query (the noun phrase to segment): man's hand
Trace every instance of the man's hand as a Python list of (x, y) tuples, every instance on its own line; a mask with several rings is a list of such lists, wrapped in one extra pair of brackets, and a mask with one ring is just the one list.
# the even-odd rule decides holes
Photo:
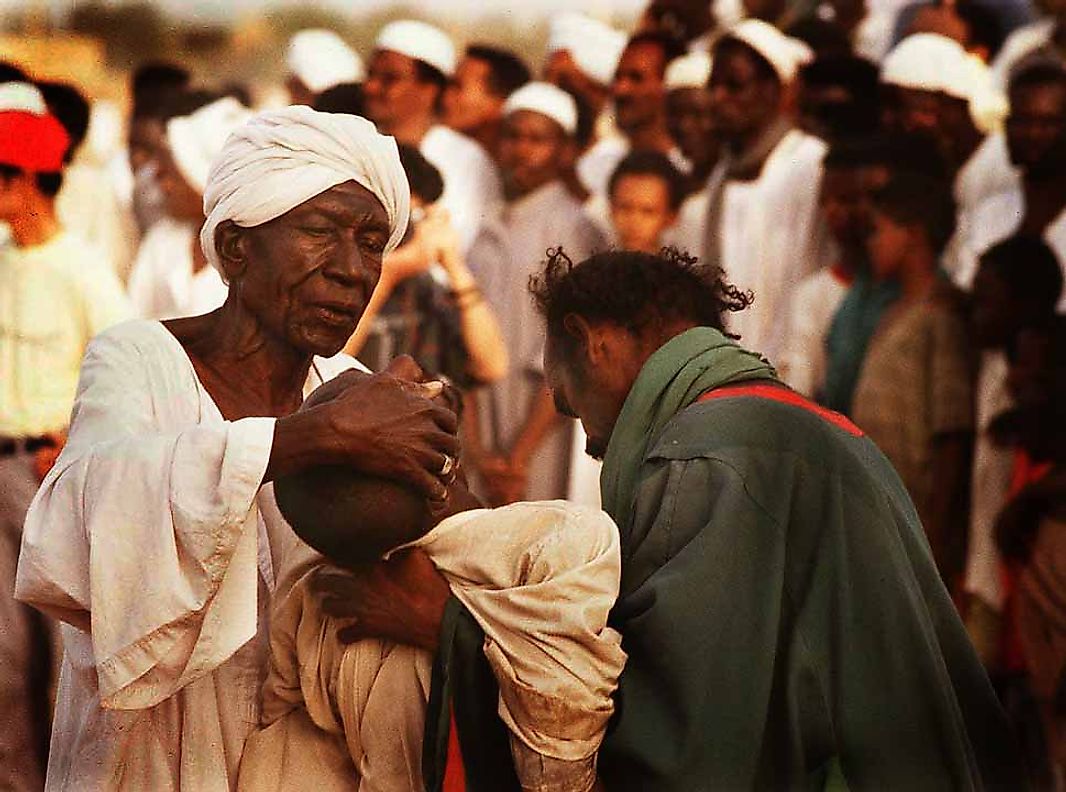
[(349, 643), (368, 638), (379, 638), (436, 652), (444, 609), (450, 594), (449, 586), (423, 551), (415, 549), (398, 553), (386, 561), (381, 561), (356, 573), (325, 567), (317, 572), (311, 584), (327, 615), (348, 622), (337, 634), (342, 642)]

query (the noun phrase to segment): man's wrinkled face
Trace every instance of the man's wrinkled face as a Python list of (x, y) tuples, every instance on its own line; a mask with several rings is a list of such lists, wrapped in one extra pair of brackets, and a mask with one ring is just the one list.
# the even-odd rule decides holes
[(1056, 151), (1062, 149), (1066, 140), (1066, 86), (1048, 84), (1024, 86), (1012, 92), (1010, 99), (1011, 110), (1006, 123), (1007, 141), (1012, 163), (1026, 171), (1041, 170), (1054, 159)]
[(364, 85), (364, 97), (366, 114), (386, 135), (402, 120), (412, 116), (427, 117), (432, 116), (438, 91), (437, 87), (420, 79), (417, 65), (415, 60), (402, 54), (386, 50), (378, 50), (373, 53)]
[(714, 160), (717, 152), (717, 142), (714, 136), (714, 120), (709, 92), (703, 88), (681, 88), (668, 92), (666, 100), (668, 130), (684, 156), (696, 167), (703, 166)]
[(351, 180), (331, 188), (266, 224), (240, 230), (240, 245), (243, 256), (243, 270), (235, 274), (228, 271), (232, 291), (265, 330), (299, 350), (328, 357), (338, 352), (352, 335), (380, 277), (383, 254), (390, 235), (388, 217), (380, 201), (366, 188)]
[(735, 146), (741, 145), (756, 135), (777, 115), (780, 98), (780, 86), (777, 81), (760, 73), (754, 54), (749, 52), (743, 45), (732, 45), (727, 47), (721, 47), (715, 58), (709, 83), (715, 127), (720, 137)]
[(639, 42), (627, 46), (619, 62), (612, 86), (612, 93), (615, 106), (617, 123), (620, 129), (628, 134), (650, 127), (659, 122), (665, 111), (665, 90), (663, 80), (666, 65), (664, 53), (658, 45), (650, 42)]
[(506, 194), (511, 197), (524, 195), (558, 178), (569, 158), (569, 139), (562, 128), (552, 119), (540, 113), (526, 110), (518, 110), (507, 116), (504, 122), (499, 147), (499, 158)]
[(494, 94), (489, 85), (491, 69), (486, 61), (467, 56), (458, 65), (454, 78), (444, 93), (443, 106), (444, 111), (443, 120), (447, 125), (461, 132), (470, 132), (499, 119), (505, 99)]

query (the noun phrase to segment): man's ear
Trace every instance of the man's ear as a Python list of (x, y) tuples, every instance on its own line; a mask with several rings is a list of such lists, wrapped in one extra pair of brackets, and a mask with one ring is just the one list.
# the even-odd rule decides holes
[(591, 366), (602, 365), (611, 354), (607, 340), (608, 332), (606, 326), (601, 324), (595, 325), (590, 324), (585, 318), (572, 312), (564, 317), (563, 324), (564, 328), (569, 335), (575, 339), (577, 348)]
[(247, 268), (246, 249), (246, 238), (241, 229), (231, 220), (223, 220), (215, 230), (215, 247), (225, 281), (231, 283), (240, 278)]

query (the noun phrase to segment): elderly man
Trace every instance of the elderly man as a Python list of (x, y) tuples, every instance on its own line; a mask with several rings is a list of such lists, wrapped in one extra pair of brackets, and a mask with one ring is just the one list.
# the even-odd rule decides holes
[[(93, 247), (66, 231), (57, 218), (56, 205), (69, 138), (57, 118), (45, 112), (43, 99), (33, 86), (20, 83), (21, 109), (0, 110), (0, 221), (10, 226), (11, 243), (0, 248), (0, 588), (0, 787), (17, 790), (40, 788), (47, 751), (51, 629), (35, 612), (13, 600), (12, 593), (23, 521), (46, 464), (62, 441), (76, 387), (79, 362), (92, 336), (129, 315), (129, 308), (110, 263)], [(9, 83), (5, 105), (16, 106)]]
[(389, 24), (380, 32), (370, 61), (365, 90), (365, 112), (382, 132), (393, 136), (400, 142), (416, 147), (442, 174), (446, 186), (441, 205), (448, 210), (461, 241), (462, 252), (467, 252), (477, 234), (482, 218), (501, 202), (501, 187), (497, 172), (487, 153), (474, 141), (440, 123), (437, 114), (449, 80), (455, 76), (456, 56), (453, 43), (442, 31), (423, 22), (400, 21)]
[(503, 117), (503, 107), (508, 96), (530, 80), (530, 71), (517, 55), (510, 51), (486, 45), (472, 45), (467, 48), (443, 97), (443, 121), (451, 128), (476, 140), (494, 159), (497, 153)]
[(758, 19), (741, 22), (716, 44), (710, 87), (718, 134), (724, 145), (724, 153), (709, 182), (703, 262), (711, 267), (721, 267), (739, 288), (755, 293), (753, 309), (731, 318), (731, 331), (740, 334), (748, 348), (774, 358), (781, 352), (792, 290), (803, 277), (828, 262), (828, 254), (817, 218), (817, 201), (825, 143), (794, 128), (785, 111), (786, 95), (800, 65), (811, 57), (807, 47)]
[(166, 201), (167, 214), (150, 228), (141, 243), (128, 286), (131, 301), (140, 316), (150, 319), (165, 319), (206, 313), (221, 306), (227, 295), (227, 289), (216, 269), (209, 265), (196, 237), (204, 219), (203, 196), (211, 165), (230, 133), (247, 121), (253, 114), (233, 98), (228, 96), (172, 118), (166, 124), (165, 143), (156, 154), (156, 176)]
[(379, 135), (367, 120), (296, 106), (258, 116), (231, 136), (211, 171), (205, 190), (206, 219), (200, 237), (205, 256), (230, 285), (223, 308), (206, 315), (165, 322), (128, 322), (98, 336), (86, 352), (67, 445), (37, 494), (26, 521), (16, 586), (16, 597), (63, 621), (64, 654), (46, 783), (49, 789), (226, 790), (234, 787), (245, 740), (258, 721), (264, 655), (266, 595), (276, 584), (275, 565), (296, 542), (276, 508), (270, 481), (321, 464), (350, 465), (366, 474), (399, 479), (438, 501), (447, 493), (442, 477), (454, 467), (456, 416), (424, 397), (439, 394), (443, 385), (402, 382), (387, 374), (361, 378), (331, 403), (295, 413), (308, 390), (356, 363), (338, 353), (351, 335), (379, 277), (382, 258), (402, 239), (410, 210), (407, 186), (394, 141)]
[(546, 83), (531, 83), (514, 93), (507, 102), (500, 158), (507, 195), (507, 207), (485, 224), (469, 256), (469, 264), (500, 321), (512, 364), (509, 375), (483, 392), (467, 423), (469, 461), (485, 487), (487, 498), (495, 505), (523, 499), (533, 500), (562, 497), (566, 491), (569, 428), (556, 417), (544, 388), (541, 367), (543, 334), (524, 291), (531, 270), (549, 248), (560, 244), (587, 253), (603, 245), (605, 240), (559, 178), (573, 158), (577, 112), (573, 99), (561, 89)]

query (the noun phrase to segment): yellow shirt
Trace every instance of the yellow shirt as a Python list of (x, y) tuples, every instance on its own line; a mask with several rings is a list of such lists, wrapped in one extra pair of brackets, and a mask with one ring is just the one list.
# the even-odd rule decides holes
[(120, 283), (108, 263), (96, 249), (63, 231), (44, 244), (23, 249), (10, 245), (0, 248), (0, 436), (29, 436), (62, 429), (67, 426), (76, 390), (81, 360), (89, 340), (102, 330), (132, 315)]

